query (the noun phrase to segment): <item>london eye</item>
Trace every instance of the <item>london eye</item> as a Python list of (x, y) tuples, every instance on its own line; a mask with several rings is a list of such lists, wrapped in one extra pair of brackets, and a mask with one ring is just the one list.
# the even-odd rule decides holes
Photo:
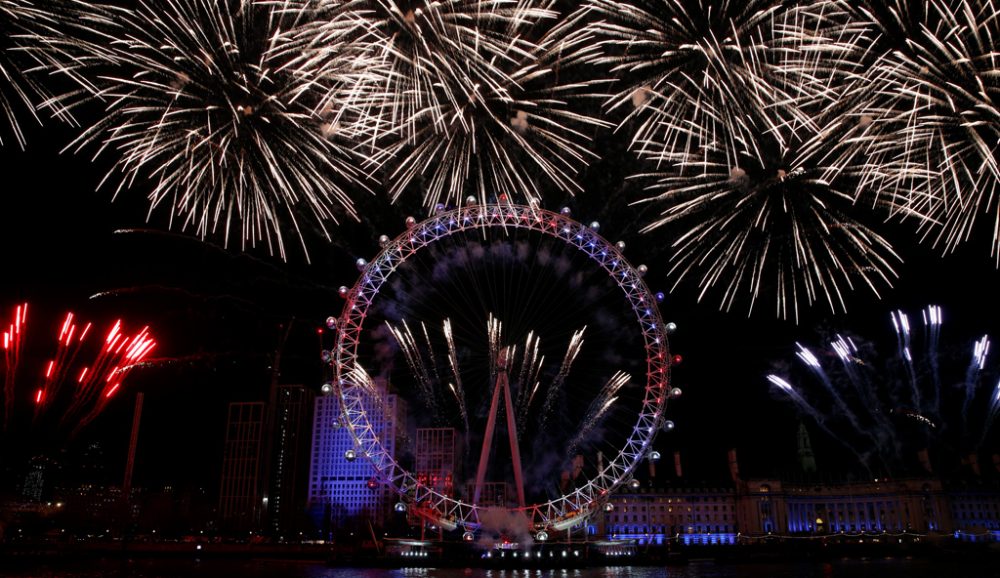
[[(658, 305), (664, 295), (651, 292), (643, 280), (646, 266), (632, 266), (624, 256), (624, 243), (611, 243), (598, 233), (599, 225), (578, 223), (569, 213), (506, 203), (480, 204), (471, 198), (464, 207), (440, 209), (425, 221), (407, 220), (407, 229), (394, 239), (380, 237), (381, 251), (370, 262), (358, 259), (359, 277), (353, 286), (340, 288), (346, 303), (340, 316), (329, 321), (338, 331), (330, 360), (333, 380), (329, 391), (340, 399), (340, 423), (349, 431), (354, 444), (343, 459), (367, 459), (373, 467), (372, 486), (385, 485), (398, 495), (397, 511), (407, 511), (442, 530), (461, 531), (466, 540), (475, 539), (476, 532), (499, 532), (506, 525), (520, 525), (537, 541), (581, 525), (619, 486), (633, 482), (633, 474), (644, 460), (656, 460), (653, 442), (659, 431), (672, 429), (667, 402), (681, 393), (669, 383), (672, 358), (667, 341), (675, 326), (662, 320)], [(386, 443), (389, 433), (372, 413), (385, 413), (389, 394), (399, 397), (411, 426), (450, 426), (459, 436), (458, 464), (447, 483), (428, 478), (406, 455), (404, 444)]]

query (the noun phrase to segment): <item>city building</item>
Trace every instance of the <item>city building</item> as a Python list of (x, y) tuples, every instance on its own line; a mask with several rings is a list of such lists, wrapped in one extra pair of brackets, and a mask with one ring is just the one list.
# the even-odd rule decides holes
[(774, 477), (740, 477), (734, 450), (729, 455), (731, 479), (728, 483), (715, 482), (699, 484), (677, 478), (657, 481), (654, 476), (644, 483), (637, 481), (626, 485), (611, 496), (605, 509), (589, 521), (596, 534), (611, 540), (647, 545), (677, 544), (692, 545), (747, 543), (761, 537), (790, 536), (796, 537), (847, 536), (887, 533), (901, 536), (948, 535), (967, 541), (1000, 541), (1000, 480), (987, 478), (980, 473), (948, 480), (927, 476), (841, 481), (792, 481)]
[(1000, 489), (994, 484), (972, 483), (966, 482), (951, 485), (946, 489), (955, 536), (964, 541), (1000, 541)]
[(415, 465), (414, 472), (419, 482), (448, 496), (455, 496), (455, 491), (454, 483), (457, 475), (457, 454), (458, 436), (456, 428), (416, 428)]
[(224, 447), (219, 500), (220, 527), (226, 530), (251, 532), (259, 529), (261, 509), (263, 505), (263, 489), (261, 481), (261, 460), (265, 413), (265, 404), (261, 402), (234, 402), (229, 404)]
[(59, 468), (59, 464), (48, 457), (39, 455), (31, 458), (21, 489), (21, 495), (23, 499), (35, 502), (41, 502), (50, 498), (53, 491), (56, 474)]
[[(338, 396), (331, 393), (315, 397), (310, 468), (308, 481), (307, 506), (310, 516), (322, 535), (328, 536), (335, 532), (369, 523), (377, 527), (385, 526), (392, 497), (389, 489), (375, 479), (373, 467), (363, 456), (357, 455), (352, 460), (345, 457), (348, 451), (356, 452), (350, 431), (341, 424), (341, 410)], [(400, 440), (406, 430), (404, 402), (395, 395), (388, 393), (388, 384), (383, 380), (375, 380), (376, 395), (364, 395), (363, 402), (368, 420), (386, 452), (395, 457)]]
[(779, 480), (750, 479), (737, 484), (741, 531), (750, 534), (764, 534), (771, 533), (794, 534), (813, 533), (817, 534), (910, 531), (920, 533), (947, 531), (953, 526), (946, 496), (940, 480), (918, 478), (818, 484), (783, 483)]
[(735, 544), (739, 527), (736, 511), (736, 496), (733, 488), (717, 487), (669, 487), (660, 489), (644, 488), (629, 487), (611, 497), (603, 515), (599, 517), (596, 532), (614, 540), (633, 540), (640, 545), (663, 545), (672, 540), (676, 540), (684, 544)]
[(303, 385), (278, 385), (269, 408), (269, 430), (266, 434), (271, 444), (268, 466), (269, 485), (265, 494), (268, 531), (276, 537), (296, 536), (306, 529), (305, 524), (307, 478), (309, 471), (309, 446), (311, 442), (312, 416), (315, 393)]

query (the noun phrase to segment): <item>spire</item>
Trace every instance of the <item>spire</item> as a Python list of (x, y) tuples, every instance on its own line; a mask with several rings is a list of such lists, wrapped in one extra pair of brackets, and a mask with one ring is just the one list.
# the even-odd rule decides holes
[(802, 470), (807, 473), (815, 473), (817, 469), (815, 458), (811, 445), (811, 441), (807, 430), (804, 423), (800, 422), (797, 436), (798, 442), (798, 448), (797, 452)]

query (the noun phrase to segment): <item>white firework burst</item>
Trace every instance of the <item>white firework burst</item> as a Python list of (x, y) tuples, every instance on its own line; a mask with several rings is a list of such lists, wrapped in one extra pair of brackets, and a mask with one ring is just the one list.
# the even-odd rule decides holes
[(102, 117), (71, 144), (75, 150), (96, 145), (99, 154), (112, 151), (117, 157), (105, 180), (118, 180), (117, 193), (148, 181), (150, 211), (161, 207), (169, 212), (171, 226), (178, 220), (183, 230), (194, 229), (199, 236), (219, 235), (226, 241), (238, 236), (243, 247), (264, 242), (271, 253), (287, 259), (284, 230), (292, 229), (303, 240), (303, 222), (310, 222), (326, 236), (328, 224), (344, 216), (355, 217), (350, 191), (361, 190), (360, 155), (354, 151), (353, 114), (350, 101), (330, 101), (329, 95), (345, 95), (370, 64), (361, 56), (331, 41), (330, 50), (338, 51), (339, 77), (329, 65), (322, 83), (288, 61), (285, 27), (293, 25), (294, 15), (248, 1), (170, 0), (154, 3), (140, 0), (134, 9), (116, 13), (111, 43), (88, 42), (86, 58), (80, 59), (95, 87), (89, 95), (105, 105)]
[(568, 22), (560, 23), (551, 0), (361, 0), (353, 2), (321, 2), (328, 13), (301, 25), (294, 34), (314, 48), (300, 57), (324, 76), (322, 38), (359, 18), (368, 21), (379, 34), (375, 43), (367, 36), (361, 42), (380, 63), (381, 78), (366, 101), (381, 103), (368, 109), (370, 161), (376, 166), (386, 163), (385, 180), (393, 201), (411, 189), (418, 189), (427, 208), (442, 203), (459, 203), (469, 194), (485, 202), (489, 196), (505, 194), (511, 199), (537, 200), (548, 187), (572, 193), (580, 188), (574, 177), (595, 155), (589, 148), (590, 130), (604, 123), (583, 111), (579, 103), (593, 97), (597, 79), (570, 80), (562, 69), (585, 47), (567, 40)]
[(667, 0), (585, 0), (580, 9), (581, 18), (588, 21), (583, 33), (602, 47), (587, 57), (594, 65), (609, 67), (617, 82), (606, 107), (620, 117), (619, 129), (629, 131), (631, 147), (641, 155), (663, 159), (665, 152), (687, 158), (710, 143), (734, 153), (750, 135), (779, 126), (781, 120), (748, 117), (749, 112), (794, 101), (798, 90), (788, 90), (788, 77), (798, 75), (790, 59), (781, 69), (772, 63), (774, 53), (790, 40), (782, 34), (797, 35), (798, 31), (787, 26), (787, 2), (776, 0), (727, 1)]
[[(592, 0), (586, 7), (607, 17), (607, 21), (590, 25), (605, 39), (607, 55), (600, 60), (626, 73), (626, 88), (617, 92), (611, 106), (631, 109), (621, 125), (635, 126), (632, 143), (649, 167), (633, 177), (651, 181), (639, 203), (656, 203), (663, 212), (642, 231), (675, 228), (670, 257), (675, 286), (692, 280), (700, 287), (699, 299), (717, 291), (725, 311), (747, 301), (751, 313), (758, 299), (773, 295), (777, 317), (799, 319), (802, 308), (824, 302), (831, 311), (846, 310), (845, 294), (864, 286), (875, 293), (891, 284), (899, 258), (889, 242), (872, 225), (880, 219), (868, 206), (860, 206), (851, 181), (847, 181), (847, 158), (829, 154), (830, 144), (839, 142), (852, 127), (841, 115), (835, 81), (842, 76), (832, 55), (845, 44), (837, 36), (821, 34), (825, 16), (816, 6), (787, 8), (784, 2), (706, 3), (658, 0), (635, 3), (631, 8), (600, 0)], [(633, 46), (626, 41), (629, 31), (645, 28), (645, 40)], [(635, 90), (652, 87), (635, 99)]]
[[(68, 110), (58, 106), (49, 87), (45, 85), (46, 76), (62, 73), (72, 76), (72, 67), (65, 66), (72, 61), (69, 51), (75, 43), (75, 38), (86, 31), (96, 31), (106, 23), (111, 8), (92, 5), (74, 0), (48, 0), (41, 2), (25, 0), (2, 0), (0, 4), (0, 116), (5, 117), (10, 133), (23, 149), (25, 145), (25, 136), (18, 119), (18, 115), (28, 115), (36, 122), (40, 122), (38, 110), (45, 107), (52, 116), (68, 122), (73, 120)], [(3, 134), (0, 134), (0, 145), (4, 144)], [(52, 66), (57, 61), (62, 64)]]
[(997, 152), (1000, 145), (1000, 61), (997, 57), (997, 44), (1000, 34), (996, 3), (990, 0), (934, 0), (919, 3), (894, 0), (887, 2), (836, 2), (848, 18), (837, 24), (854, 45), (843, 57), (856, 71), (846, 84), (846, 97), (855, 104), (851, 112), (857, 125), (845, 153), (855, 157), (862, 178), (860, 187), (882, 195), (908, 215), (912, 210), (926, 217), (917, 222), (922, 239), (947, 254), (971, 239), (976, 224), (982, 217), (993, 221), (991, 252), (1000, 265), (1000, 201), (997, 197), (998, 177)]

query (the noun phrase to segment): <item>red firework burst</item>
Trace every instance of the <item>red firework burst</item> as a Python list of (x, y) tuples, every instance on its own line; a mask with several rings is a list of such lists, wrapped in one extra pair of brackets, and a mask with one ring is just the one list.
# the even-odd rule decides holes
[[(156, 344), (147, 326), (130, 336), (119, 318), (100, 336), (93, 323), (79, 320), (74, 313), (68, 312), (55, 330), (55, 340), (26, 344), (28, 313), (28, 303), (15, 306), (11, 321), (0, 324), (4, 328), (2, 365), (3, 373), (3, 429), (9, 429), (16, 409), (25, 401), (32, 406), (33, 421), (37, 421), (45, 415), (57, 415), (61, 426), (72, 424), (74, 433), (98, 416), (121, 388), (128, 374), (149, 356)], [(31, 355), (26, 354), (30, 344)]]

